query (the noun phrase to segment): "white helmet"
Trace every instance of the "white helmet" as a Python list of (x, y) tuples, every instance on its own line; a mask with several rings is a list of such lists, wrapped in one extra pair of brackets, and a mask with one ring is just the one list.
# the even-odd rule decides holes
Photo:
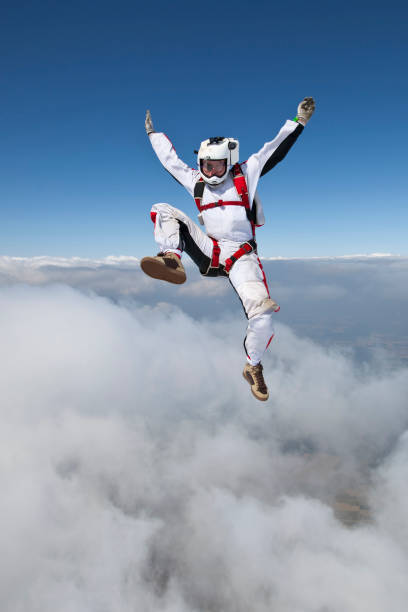
[(220, 184), (227, 176), (230, 170), (239, 160), (239, 144), (238, 140), (231, 138), (217, 137), (213, 137), (202, 142), (197, 157), (197, 162), (201, 177), (207, 183), (211, 185)]

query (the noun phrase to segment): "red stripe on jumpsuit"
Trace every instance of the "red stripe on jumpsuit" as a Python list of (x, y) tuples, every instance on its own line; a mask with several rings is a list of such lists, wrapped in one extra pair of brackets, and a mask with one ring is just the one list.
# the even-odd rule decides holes
[[(264, 285), (265, 285), (268, 295), (269, 299), (270, 297), (269, 289), (268, 287), (265, 274), (261, 263), (259, 257), (257, 259), (262, 273)], [(279, 312), (280, 308), (279, 306), (278, 309), (274, 312)]]
[[(268, 287), (265, 274), (261, 263), (259, 257), (257, 257), (258, 263), (262, 273), (264, 285), (265, 285), (268, 295), (269, 299), (270, 297), (269, 289)], [(266, 346), (265, 350), (267, 350), (270, 344), (274, 337), (274, 334), (272, 334)], [(279, 308), (276, 312), (277, 312), (281, 309)]]
[(269, 299), (270, 297), (269, 289), (268, 287), (265, 274), (260, 260), (258, 256), (257, 259), (257, 260), (262, 273), (263, 278), (263, 282), (267, 291), (268, 297)]
[(264, 350), (267, 350), (271, 342), (274, 337), (274, 335), (273, 333), (269, 340), (266, 346), (266, 349)]

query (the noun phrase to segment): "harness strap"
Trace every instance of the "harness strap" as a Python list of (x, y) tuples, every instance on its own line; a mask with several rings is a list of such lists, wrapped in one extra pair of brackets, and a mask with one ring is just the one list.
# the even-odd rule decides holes
[(209, 268), (219, 268), (219, 257), (221, 250), (218, 243), (215, 239), (211, 238), (213, 245), (212, 257), (211, 262)]
[(210, 236), (213, 243), (213, 248), (210, 263), (205, 273), (201, 272), (206, 276), (228, 275), (235, 262), (241, 257), (256, 251), (257, 247), (256, 241), (252, 239), (240, 245), (239, 249), (227, 259), (224, 266), (220, 264), (220, 254), (221, 250), (218, 241)]
[(234, 179), (234, 184), (241, 200), (246, 209), (250, 209), (250, 205), (247, 187), (246, 181), (242, 171), (241, 167), (238, 163), (233, 166), (232, 170)]
[(201, 203), (203, 196), (205, 185), (204, 181), (202, 177), (200, 177), (200, 178), (196, 183), (194, 187), (194, 199), (197, 206), (197, 207), (201, 213), (202, 210)]
[(245, 177), (243, 174), (241, 166), (237, 162), (232, 169), (233, 173), (234, 183), (239, 196), (246, 210), (247, 217), (251, 224), (253, 238), (255, 238), (255, 224), (251, 209), (249, 198), (247, 185)]
[(210, 209), (222, 206), (243, 206), (242, 202), (238, 201), (229, 201), (219, 200), (218, 202), (214, 202), (206, 205), (200, 205), (199, 208), (200, 212)]
[(222, 206), (243, 206), (246, 211), (247, 217), (251, 225), (252, 233), (253, 237), (255, 237), (255, 221), (253, 211), (251, 209), (246, 180), (241, 167), (238, 163), (233, 166), (232, 171), (234, 184), (239, 198), (237, 201), (226, 201), (220, 200), (202, 206), (202, 200), (205, 187), (205, 183), (202, 177), (197, 181), (194, 187), (194, 199), (197, 207), (200, 213), (207, 210)]
[(205, 272), (201, 270), (199, 271), (205, 276), (215, 277), (222, 275), (226, 276), (226, 273), (224, 271), (224, 266), (220, 264), (220, 260), (219, 259), (221, 250), (217, 240), (211, 237), (212, 243), (213, 243), (213, 247), (210, 261), (207, 268)]
[(225, 261), (225, 272), (229, 273), (232, 267), (237, 260), (243, 256), (251, 253), (257, 249), (256, 241), (253, 239), (245, 243), (241, 244), (239, 249)]

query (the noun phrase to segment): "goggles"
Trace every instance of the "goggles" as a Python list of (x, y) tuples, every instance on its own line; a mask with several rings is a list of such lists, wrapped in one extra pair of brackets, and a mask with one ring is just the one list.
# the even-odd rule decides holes
[(225, 174), (227, 167), (227, 159), (215, 160), (210, 160), (204, 159), (200, 161), (202, 173), (209, 178), (213, 176), (221, 177)]

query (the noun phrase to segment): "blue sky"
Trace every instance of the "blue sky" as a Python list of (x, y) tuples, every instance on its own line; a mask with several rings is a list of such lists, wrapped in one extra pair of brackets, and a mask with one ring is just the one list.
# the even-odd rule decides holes
[(168, 201), (196, 217), (194, 202), (161, 168), (144, 133), (144, 110), (150, 107), (156, 129), (167, 132), (181, 157), (192, 166), (196, 160), (193, 151), (204, 138), (217, 133), (240, 138), (242, 160), (274, 136), (286, 118), (294, 117), (299, 100), (310, 95), (316, 97), (317, 112), (286, 159), (260, 182), (260, 190), (268, 223), (258, 234), (262, 255), (303, 256), (377, 252), (407, 253), (406, 105), (408, 100), (406, 22), (408, 10), (402, 2), (292, 2), (286, 7), (281, 3), (177, 3), (151, 2), (140, 6), (135, 2), (46, 2), (28, 3), (16, 1), (3, 9), (0, 42), (2, 93), (0, 101), (0, 254), (18, 256), (49, 255), (99, 257), (111, 254), (143, 255), (156, 252), (148, 212), (153, 202)]

